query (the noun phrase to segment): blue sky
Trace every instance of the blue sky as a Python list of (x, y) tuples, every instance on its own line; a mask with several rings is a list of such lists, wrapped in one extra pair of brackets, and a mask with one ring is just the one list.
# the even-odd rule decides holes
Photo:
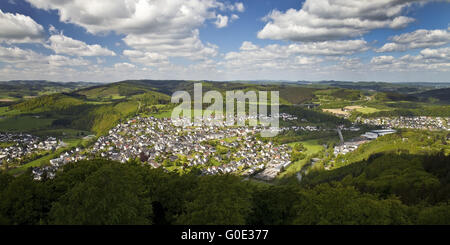
[(94, 0), (59, 1), (55, 0), (5, 0), (0, 2), (0, 80), (25, 79), (43, 79), (57, 81), (87, 81), (112, 82), (127, 79), (258, 80), (304, 80), (405, 81), (450, 82), (450, 2), (446, 0), (439, 1), (387, 0), (374, 1), (366, 0), (283, 0), (279, 1), (261, 0), (234, 1), (208, 0)]

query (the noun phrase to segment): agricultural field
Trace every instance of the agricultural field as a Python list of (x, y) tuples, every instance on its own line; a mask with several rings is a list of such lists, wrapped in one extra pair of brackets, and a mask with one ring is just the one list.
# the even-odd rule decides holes
[(330, 113), (335, 115), (342, 116), (349, 116), (351, 112), (345, 111), (342, 109), (322, 109), (322, 111)]
[(53, 121), (53, 119), (47, 118), (41, 118), (34, 116), (17, 116), (13, 117), (9, 117), (1, 119), (0, 120), (0, 129), (11, 132), (24, 132), (37, 130), (50, 127)]
[(359, 107), (361, 108), (356, 108), (355, 111), (358, 112), (362, 113), (363, 114), (369, 114), (377, 112), (382, 111), (382, 110), (376, 108), (370, 107)]

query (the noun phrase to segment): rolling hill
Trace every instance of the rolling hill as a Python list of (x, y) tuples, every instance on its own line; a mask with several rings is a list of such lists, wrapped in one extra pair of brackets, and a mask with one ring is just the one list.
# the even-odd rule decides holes
[(438, 89), (426, 91), (415, 95), (423, 100), (437, 99), (440, 103), (450, 104), (450, 88), (441, 88), (443, 89)]
[(30, 99), (25, 101), (11, 106), (11, 108), (19, 111), (23, 113), (37, 113), (51, 111), (60, 111), (65, 110), (71, 107), (77, 106), (82, 104), (85, 102), (81, 98), (77, 98), (69, 94), (63, 93), (57, 93), (59, 94), (46, 95), (35, 98)]
[(14, 80), (12, 81), (0, 81), (0, 99), (4, 102), (12, 102), (32, 98), (38, 96), (64, 92), (70, 92), (84, 88), (93, 86), (98, 84), (97, 83), (81, 82), (69, 82), (65, 83), (59, 82), (53, 82), (41, 80)]
[[(280, 91), (280, 104), (285, 105), (296, 105), (308, 103), (314, 101), (323, 105), (347, 106), (353, 103), (365, 103), (369, 106), (386, 109), (366, 116), (424, 115), (447, 116), (449, 108), (417, 101), (429, 97), (438, 98), (441, 102), (449, 98), (445, 95), (449, 89), (430, 90), (419, 94), (404, 94), (392, 92), (374, 92), (371, 102), (366, 100), (363, 92), (357, 89), (324, 87), (312, 87), (308, 85), (301, 85), (282, 83), (278, 84), (252, 83), (253, 84), (205, 81), (161, 80), (129, 80), (106, 84), (96, 84), (80, 85), (76, 83), (59, 84), (42, 81), (36, 81), (36, 85), (30, 87), (42, 88), (48, 84), (63, 88), (63, 85), (67, 85), (67, 90), (71, 90), (77, 87), (82, 87), (73, 91), (41, 95), (41, 96), (13, 102), (7, 106), (0, 107), (0, 116), (8, 117), (29, 116), (37, 115), (42, 119), (54, 120), (51, 127), (57, 128), (83, 130), (89, 131), (100, 135), (106, 132), (119, 121), (140, 112), (160, 111), (155, 106), (163, 108), (170, 103), (170, 96), (177, 91), (187, 91), (192, 94), (195, 83), (202, 82), (204, 92), (211, 90), (217, 90), (223, 94), (227, 91), (233, 90), (254, 91)], [(308, 115), (316, 111), (306, 110), (301, 112), (313, 120), (316, 116)], [(20, 82), (14, 86), (23, 86), (33, 82), (28, 81)], [(333, 120), (329, 118), (324, 120), (330, 120), (334, 122), (334, 115)]]

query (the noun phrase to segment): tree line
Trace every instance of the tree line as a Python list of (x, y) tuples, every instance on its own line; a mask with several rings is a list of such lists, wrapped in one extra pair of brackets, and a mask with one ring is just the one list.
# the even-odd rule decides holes
[[(393, 159), (393, 156), (378, 156), (363, 163), (341, 168), (338, 172), (322, 173), (312, 173), (306, 176), (302, 185), (296, 184), (270, 185), (241, 178), (233, 175), (205, 176), (170, 173), (134, 162), (125, 164), (104, 160), (94, 160), (68, 164), (54, 179), (46, 179), (42, 181), (34, 181), (30, 171), (22, 175), (14, 177), (5, 173), (0, 173), (0, 224), (24, 225), (65, 224), (248, 224), (305, 224), (309, 225), (324, 224), (450, 224), (450, 214), (448, 201), (449, 193), (449, 177), (448, 157), (443, 154), (419, 158), (412, 156), (400, 156)], [(405, 166), (412, 161), (412, 167)], [(389, 163), (398, 167), (388, 167)]]

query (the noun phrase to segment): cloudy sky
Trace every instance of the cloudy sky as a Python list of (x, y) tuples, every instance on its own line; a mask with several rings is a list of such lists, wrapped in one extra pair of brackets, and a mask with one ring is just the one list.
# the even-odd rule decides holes
[(403, 81), (450, 82), (450, 0), (238, 0), (1, 0), (0, 5), (0, 80), (27, 79), (43, 79), (57, 81), (86, 81), (111, 82), (128, 79), (255, 80), (306, 80)]

